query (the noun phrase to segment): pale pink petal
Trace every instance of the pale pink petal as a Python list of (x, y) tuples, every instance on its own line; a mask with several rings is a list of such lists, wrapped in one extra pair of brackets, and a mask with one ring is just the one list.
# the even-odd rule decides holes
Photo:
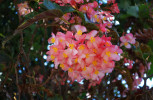
[(71, 38), (73, 37), (73, 33), (71, 31), (67, 31), (66, 33), (66, 37)]
[(93, 44), (89, 41), (88, 40), (87, 45), (88, 48), (92, 48), (93, 46)]
[(125, 36), (121, 36), (123, 37), (120, 37), (120, 41), (123, 42), (127, 42), (127, 38), (126, 40)]
[(131, 48), (131, 46), (128, 42), (128, 45), (124, 46), (127, 48)]
[(98, 32), (97, 30), (93, 30), (88, 34), (91, 34), (92, 37), (95, 37)]
[(105, 75), (102, 71), (98, 73), (100, 74), (98, 76), (101, 78), (103, 78)]
[(76, 49), (73, 49), (73, 56), (75, 56), (78, 52)]

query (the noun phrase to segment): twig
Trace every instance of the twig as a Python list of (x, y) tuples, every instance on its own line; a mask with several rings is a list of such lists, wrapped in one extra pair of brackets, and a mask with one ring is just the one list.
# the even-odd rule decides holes
[(27, 54), (27, 56), (29, 56), (30, 50), (30, 49), (32, 46), (34, 38), (37, 32), (37, 30), (39, 26), (38, 23), (35, 28), (30, 41), (29, 42), (29, 50)]
[(18, 72), (16, 67), (17, 67), (20, 55), (20, 53), (17, 58), (17, 60), (14, 66), (15, 70), (16, 82), (17, 87), (18, 89), (19, 95), (18, 100), (20, 100), (20, 93), (21, 91), (19, 85), (18, 76)]
[(17, 30), (15, 30), (13, 34), (14, 35), (12, 35), (5, 39), (2, 43), (2, 48), (5, 48), (5, 44), (15, 36), (19, 33), (21, 32)]
[(2, 90), (10, 74), (13, 68), (11, 64), (9, 69), (12, 69), (10, 70), (9, 71), (5, 76), (5, 80), (1, 83), (0, 90)]
[(12, 100), (12, 99), (9, 93), (5, 90), (2, 91), (6, 93), (6, 97), (10, 100)]
[(51, 74), (50, 75), (45, 82), (41, 84), (43, 86), (48, 83), (51, 78), (53, 75), (54, 71), (51, 70), (50, 72)]

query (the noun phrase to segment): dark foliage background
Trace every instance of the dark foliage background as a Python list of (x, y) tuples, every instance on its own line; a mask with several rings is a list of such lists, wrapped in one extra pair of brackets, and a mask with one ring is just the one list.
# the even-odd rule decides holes
[[(130, 28), (130, 32), (134, 33), (137, 38), (137, 44), (132, 47), (132, 50), (123, 50), (125, 51), (123, 55), (133, 60), (138, 60), (138, 64), (137, 62), (131, 71), (124, 67), (121, 67), (123, 63), (118, 62), (113, 72), (105, 76), (100, 84), (94, 87), (88, 88), (89, 82), (88, 80), (83, 80), (83, 85), (76, 82), (72, 83), (68, 81), (69, 79), (67, 73), (59, 69), (53, 69), (53, 62), (46, 62), (45, 57), (48, 45), (47, 41), (50, 36), (51, 31), (55, 33), (61, 30), (59, 24), (54, 21), (54, 17), (61, 17), (64, 13), (75, 11), (70, 7), (61, 7), (53, 3), (48, 0), (44, 0), (42, 4), (38, 5), (41, 0), (28, 0), (29, 6), (33, 8), (35, 11), (25, 16), (19, 16), (17, 4), (26, 1), (26, 0), (2, 0), (0, 2), (0, 66), (0, 72), (2, 73), (0, 76), (0, 100), (53, 100), (85, 100), (90, 96), (90, 100), (114, 100), (118, 99), (125, 100), (153, 100), (153, 88), (149, 89), (146, 85), (146, 80), (153, 77), (153, 12), (153, 0), (117, 0), (120, 10), (120, 14), (115, 14), (115, 20), (119, 21), (120, 25), (114, 25), (109, 35), (113, 37), (112, 41), (116, 43), (118, 42), (116, 32), (121, 36), (123, 32), (127, 32)], [(148, 77), (143, 78), (145, 83), (143, 87), (133, 91), (132, 86), (133, 79), (132, 78), (132, 74), (138, 71), (139, 66), (138, 65), (140, 62), (146, 65), (146, 62), (152, 62), (151, 69), (146, 71)], [(126, 90), (126, 83), (127, 84), (130, 89), (126, 93), (125, 98), (123, 95), (124, 90)], [(122, 75), (121, 80), (113, 81), (118, 75)], [(94, 27), (91, 22), (88, 26), (89, 29)], [(122, 80), (127, 80), (125, 85), (122, 82)], [(108, 85), (108, 81), (110, 82)]]

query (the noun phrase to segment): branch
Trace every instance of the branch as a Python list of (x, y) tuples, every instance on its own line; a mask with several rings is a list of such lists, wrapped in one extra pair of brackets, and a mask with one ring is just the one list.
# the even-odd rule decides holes
[(23, 30), (28, 27), (32, 24), (39, 21), (44, 19), (51, 18), (53, 19), (57, 17), (62, 17), (63, 13), (59, 10), (56, 10), (55, 9), (51, 10), (45, 11), (28, 20), (20, 24), (13, 34), (14, 35), (12, 35), (5, 39), (2, 43), (2, 48), (4, 48), (6, 43), (15, 36)]

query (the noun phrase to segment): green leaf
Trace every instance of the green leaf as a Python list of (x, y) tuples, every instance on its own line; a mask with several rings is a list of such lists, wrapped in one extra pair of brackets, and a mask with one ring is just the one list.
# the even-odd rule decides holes
[(6, 38), (5, 37), (2, 33), (1, 34), (0, 32), (0, 37)]
[(84, 13), (77, 11), (76, 11), (79, 16), (80, 17), (81, 17), (83, 23), (85, 23), (85, 18)]
[(0, 64), (0, 72), (2, 72), (6, 70), (7, 69), (5, 65), (6, 64)]
[(35, 12), (32, 12), (24, 16), (25, 20), (27, 20), (31, 18), (32, 18), (38, 14), (40, 13), (38, 13), (34, 11)]
[(49, 0), (44, 0), (43, 5), (47, 8), (51, 10), (52, 9), (58, 9), (62, 11), (63, 13), (72, 12), (75, 10), (71, 7), (69, 6), (59, 6), (58, 4), (54, 3)]
[(0, 63), (7, 63), (7, 64), (11, 61), (11, 57), (3, 51), (0, 51)]
[(63, 100), (62, 96), (58, 95), (53, 96), (55, 97), (51, 97), (46, 100)]
[(150, 40), (148, 43), (148, 44), (152, 50), (153, 52), (153, 40)]
[(64, 11), (62, 12), (64, 13), (73, 12), (75, 10), (71, 7), (67, 6), (60, 6), (60, 10)]
[(49, 9), (60, 9), (60, 6), (55, 3), (52, 3), (52, 2), (48, 0), (44, 0), (43, 3), (44, 6)]
[(142, 18), (148, 18), (149, 16), (149, 9), (148, 5), (144, 4), (141, 4), (139, 7), (139, 16)]
[(82, 94), (78, 97), (81, 99), (85, 99), (86, 97), (86, 92), (85, 92), (81, 93)]
[(128, 14), (137, 18), (139, 17), (138, 13), (139, 9), (137, 5), (135, 6), (130, 6), (127, 10), (127, 14)]
[(123, 9), (127, 10), (131, 3), (129, 2), (131, 1), (125, 0), (120, 0), (120, 3), (118, 5), (120, 9)]
[(132, 15), (126, 14), (119, 14), (119, 18), (123, 20), (126, 19)]
[[(151, 55), (148, 60), (148, 62), (151, 62), (150, 70), (148, 71), (147, 75), (152, 75), (153, 73), (153, 55)], [(149, 78), (152, 79), (153, 77)]]
[(85, 26), (88, 30), (98, 30), (98, 28), (95, 24), (91, 23), (86, 23)]
[[(148, 60), (148, 62), (152, 62), (151, 63), (150, 69), (147, 74), (149, 75), (153, 74), (153, 54), (150, 55), (148, 55), (144, 57), (149, 57)], [(153, 41), (151, 40), (148, 42), (148, 46), (150, 46), (150, 47), (153, 52)], [(152, 79), (153, 77), (149, 78)]]
[(144, 53), (152, 54), (152, 51), (150, 46), (145, 44), (141, 43), (140, 48), (143, 54)]

